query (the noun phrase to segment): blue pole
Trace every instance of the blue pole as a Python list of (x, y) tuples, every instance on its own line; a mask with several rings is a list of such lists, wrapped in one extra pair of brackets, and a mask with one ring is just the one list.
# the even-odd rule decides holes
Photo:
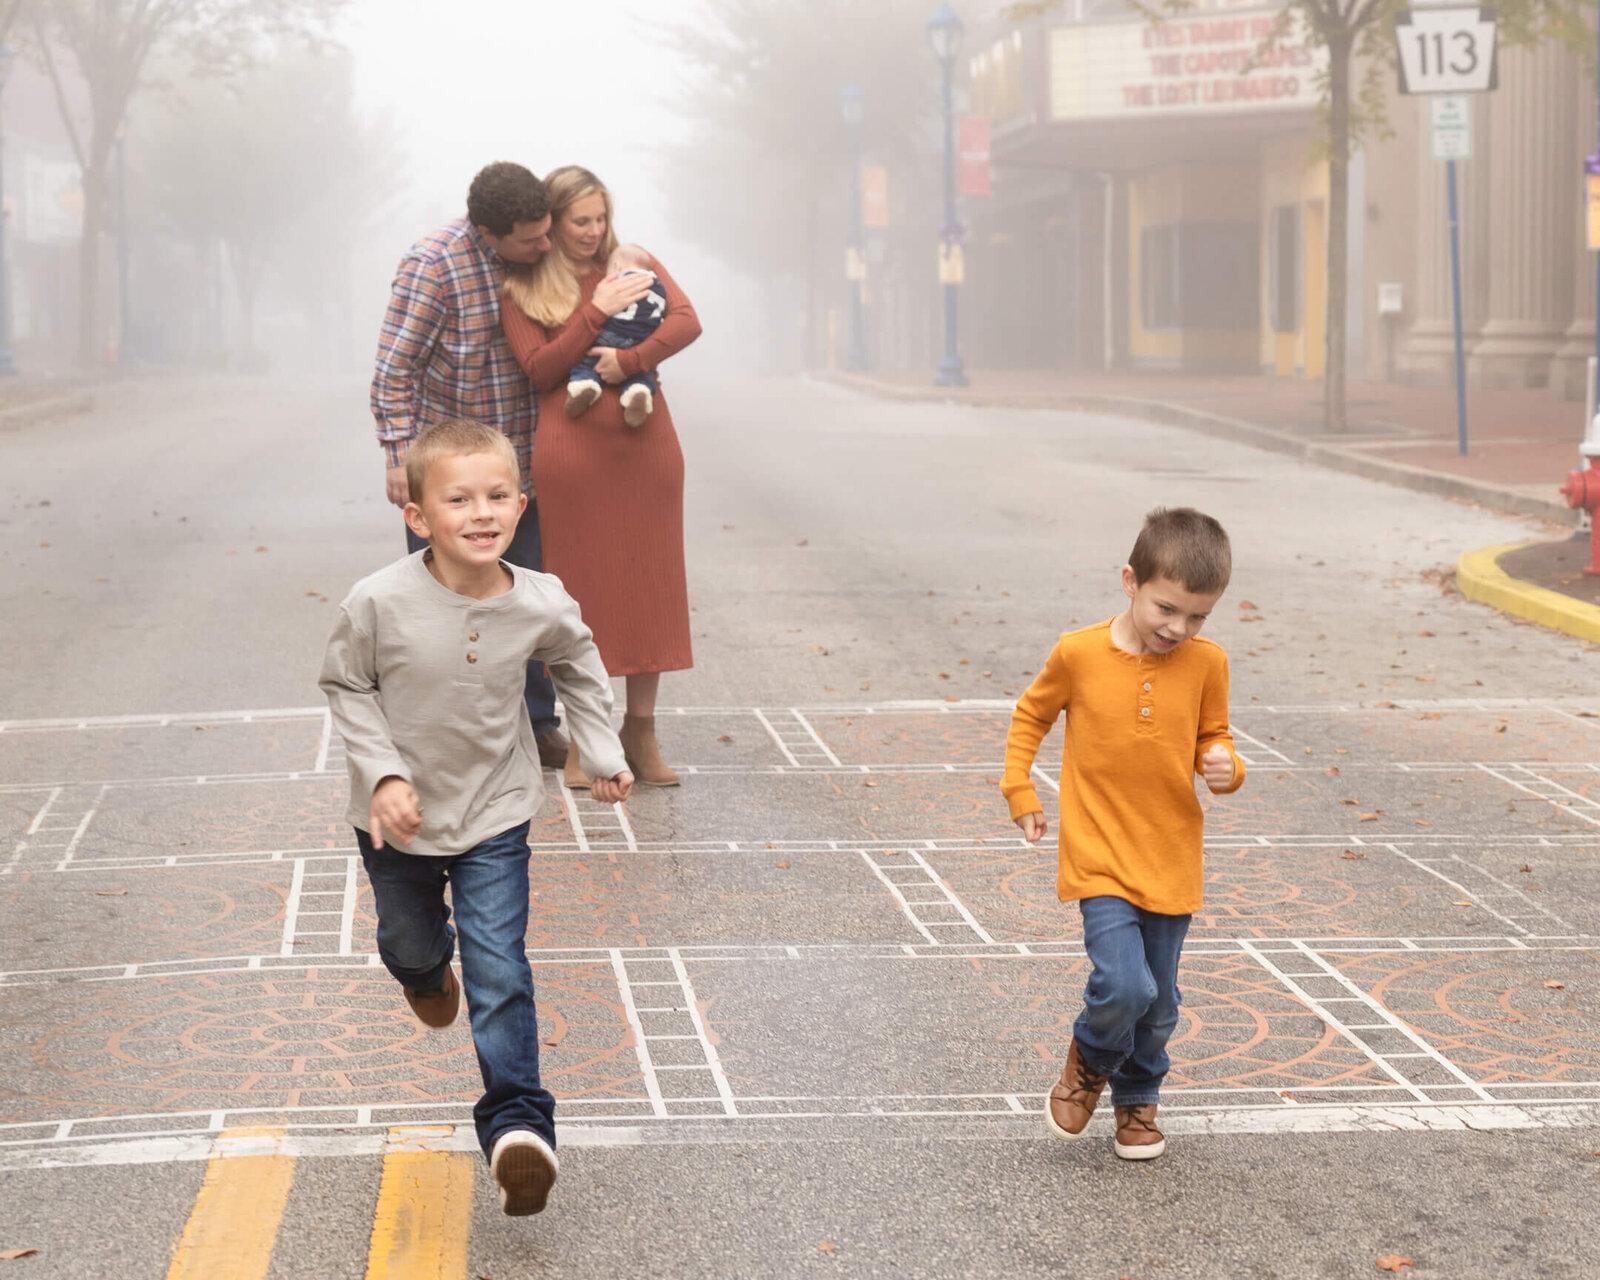
[(1447, 172), (1453, 303), (1456, 395), (1459, 455), (1467, 456), (1467, 438), (1466, 390), (1462, 315), (1458, 204), (1455, 159), (1447, 160)]
[[(944, 239), (953, 251), (959, 242), (955, 190), (955, 149), (953, 103), (953, 57), (943, 61), (944, 158), (943, 171), (944, 193)], [(947, 282), (943, 287), (945, 352), (934, 383), (944, 386), (965, 386), (968, 382), (958, 348), (957, 332), (958, 312), (958, 285)]]

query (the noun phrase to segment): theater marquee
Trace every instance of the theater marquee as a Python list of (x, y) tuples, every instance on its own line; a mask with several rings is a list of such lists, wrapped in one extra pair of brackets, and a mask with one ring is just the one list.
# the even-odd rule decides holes
[(1278, 48), (1266, 49), (1275, 25), (1274, 13), (1234, 13), (1224, 17), (1213, 13), (1155, 23), (1135, 22), (1057, 27), (1050, 32), (1051, 118), (1067, 120), (1269, 111), (1313, 108), (1318, 98), (1317, 74), (1326, 66), (1326, 50), (1314, 50), (1299, 34), (1284, 40)]

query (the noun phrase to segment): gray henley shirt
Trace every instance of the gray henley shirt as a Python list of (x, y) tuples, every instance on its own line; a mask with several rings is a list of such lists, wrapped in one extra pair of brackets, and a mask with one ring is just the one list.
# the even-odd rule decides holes
[(612, 696), (609, 678), (579, 608), (556, 577), (506, 564), (515, 581), (509, 592), (482, 601), (452, 591), (435, 579), (425, 563), (426, 549), (398, 561), (357, 582), (341, 605), (319, 679), (346, 748), (351, 791), (347, 820), (362, 831), (369, 827), (372, 791), (387, 776), (403, 777), (416, 791), (424, 810), (421, 831), (411, 844), (394, 846), (417, 855), (454, 856), (533, 817), (544, 795), (536, 742), (523, 699), (526, 663), (535, 659), (547, 664), (584, 767), (592, 776), (613, 777), (627, 768), (620, 743), (610, 723)]

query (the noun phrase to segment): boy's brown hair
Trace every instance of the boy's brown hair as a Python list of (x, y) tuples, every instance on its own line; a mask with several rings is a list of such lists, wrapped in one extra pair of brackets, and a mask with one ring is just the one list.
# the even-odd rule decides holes
[(1149, 512), (1128, 561), (1137, 582), (1142, 585), (1159, 576), (1178, 582), (1187, 591), (1202, 595), (1223, 592), (1231, 577), (1231, 547), (1228, 535), (1217, 520), (1190, 507), (1157, 508)]
[(515, 449), (507, 437), (496, 428), (472, 419), (461, 418), (444, 420), (425, 429), (408, 449), (405, 458), (409, 501), (421, 504), (428, 467), (441, 457), (483, 453), (498, 453), (503, 457), (520, 484), (520, 472)]

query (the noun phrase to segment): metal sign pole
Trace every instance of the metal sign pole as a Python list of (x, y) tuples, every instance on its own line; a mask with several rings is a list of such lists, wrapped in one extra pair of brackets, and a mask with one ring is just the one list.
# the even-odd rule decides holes
[(1459, 454), (1464, 457), (1468, 451), (1465, 367), (1464, 360), (1459, 230), (1456, 161), (1450, 158), (1447, 163), (1448, 200), (1452, 279), (1456, 396)]

